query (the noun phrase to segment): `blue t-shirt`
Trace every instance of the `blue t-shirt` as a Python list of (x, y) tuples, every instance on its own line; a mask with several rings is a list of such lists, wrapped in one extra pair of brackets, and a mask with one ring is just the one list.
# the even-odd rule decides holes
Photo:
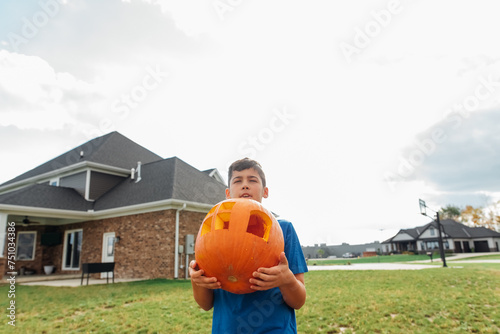
[[(247, 294), (234, 294), (221, 289), (214, 290), (214, 306), (212, 328), (212, 334), (237, 334), (270, 333), (282, 334), (287, 333), (297, 333), (295, 314), (295, 310), (287, 305), (284, 301), (280, 290), (277, 287), (272, 289), (264, 291), (257, 291)], [(294, 274), (303, 273), (308, 271), (307, 267), (298, 237), (291, 223), (285, 220), (278, 220), (283, 232), (285, 249), (284, 249), (290, 269)]]

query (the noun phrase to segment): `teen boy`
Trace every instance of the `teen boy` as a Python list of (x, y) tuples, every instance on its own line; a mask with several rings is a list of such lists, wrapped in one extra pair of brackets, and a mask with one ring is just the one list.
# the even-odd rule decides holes
[[(255, 292), (247, 294), (234, 294), (221, 289), (221, 285), (215, 277), (205, 277), (203, 270), (199, 270), (195, 261), (191, 261), (189, 270), (192, 282), (194, 298), (201, 308), (207, 311), (214, 308), (213, 314), (212, 333), (222, 334), (249, 333), (297, 333), (295, 309), (299, 309), (305, 304), (306, 292), (304, 281), (304, 273), (308, 271), (298, 238), (291, 223), (284, 220), (278, 220), (283, 232), (285, 244), (285, 251), (281, 253), (279, 265), (269, 268), (260, 268), (253, 274), (253, 278), (249, 280)], [(268, 190), (264, 173), (259, 163), (253, 160), (246, 158), (235, 162), (230, 166), (228, 175), (229, 187), (226, 191), (226, 198), (249, 198), (259, 202), (268, 197)]]

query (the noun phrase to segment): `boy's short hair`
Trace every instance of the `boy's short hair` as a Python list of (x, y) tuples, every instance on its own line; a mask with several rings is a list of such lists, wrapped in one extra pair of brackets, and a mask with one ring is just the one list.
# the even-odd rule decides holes
[(252, 168), (257, 171), (262, 181), (263, 187), (266, 187), (266, 180), (264, 172), (261, 166), (257, 161), (247, 158), (243, 158), (232, 163), (229, 168), (228, 173), (228, 186), (230, 186), (231, 179), (232, 177), (233, 171), (241, 171)]

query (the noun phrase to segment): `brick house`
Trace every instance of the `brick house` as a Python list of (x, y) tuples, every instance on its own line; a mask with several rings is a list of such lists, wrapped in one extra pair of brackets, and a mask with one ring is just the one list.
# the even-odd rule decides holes
[[(72, 274), (81, 273), (82, 263), (93, 262), (115, 262), (115, 278), (184, 278), (186, 274), (186, 264), (193, 256), (190, 247), (204, 217), (213, 205), (225, 198), (223, 179), (216, 169), (200, 171), (176, 157), (164, 159), (117, 132), (113, 132), (91, 140), (55, 158), (0, 185), (0, 273), (14, 271), (7, 266), (8, 256), (13, 250), (8, 243), (15, 241), (15, 271), (31, 271), (42, 275), (45, 265), (53, 265), (56, 274)], [(15, 236), (9, 234), (14, 224)]]

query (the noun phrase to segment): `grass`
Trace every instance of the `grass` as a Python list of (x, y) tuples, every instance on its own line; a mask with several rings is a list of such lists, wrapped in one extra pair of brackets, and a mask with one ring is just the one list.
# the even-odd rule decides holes
[[(500, 264), (459, 263), (448, 268), (401, 271), (316, 271), (305, 274), (308, 297), (305, 306), (296, 313), (299, 333), (307, 334), (328, 333), (498, 333), (500, 329)], [(16, 333), (210, 333), (212, 313), (201, 311), (193, 300), (189, 281), (151, 280), (138, 282), (86, 286), (70, 288), (16, 285)], [(5, 311), (8, 306), (8, 299), (1, 297), (0, 309)], [(0, 286), (0, 296), (7, 296), (9, 286)], [(2, 315), (4, 323), (5, 327), (8, 318)]]
[[(17, 287), (16, 299), (19, 309), (17, 319), (18, 329), (22, 329), (26, 333), (168, 333), (172, 332), (191, 333), (203, 333), (202, 329), (210, 325), (211, 315), (199, 309), (193, 300), (190, 281), (154, 280), (108, 285), (95, 285), (72, 288), (60, 288), (37, 286), (21, 286)], [(5, 290), (2, 286), (1, 293)]]
[(476, 269), (441, 268), (411, 271), (323, 271), (311, 272), (306, 275), (306, 283), (308, 287), (307, 307), (297, 313), (300, 333), (470, 333), (497, 333), (500, 329), (500, 266), (493, 267), (476, 264)]

